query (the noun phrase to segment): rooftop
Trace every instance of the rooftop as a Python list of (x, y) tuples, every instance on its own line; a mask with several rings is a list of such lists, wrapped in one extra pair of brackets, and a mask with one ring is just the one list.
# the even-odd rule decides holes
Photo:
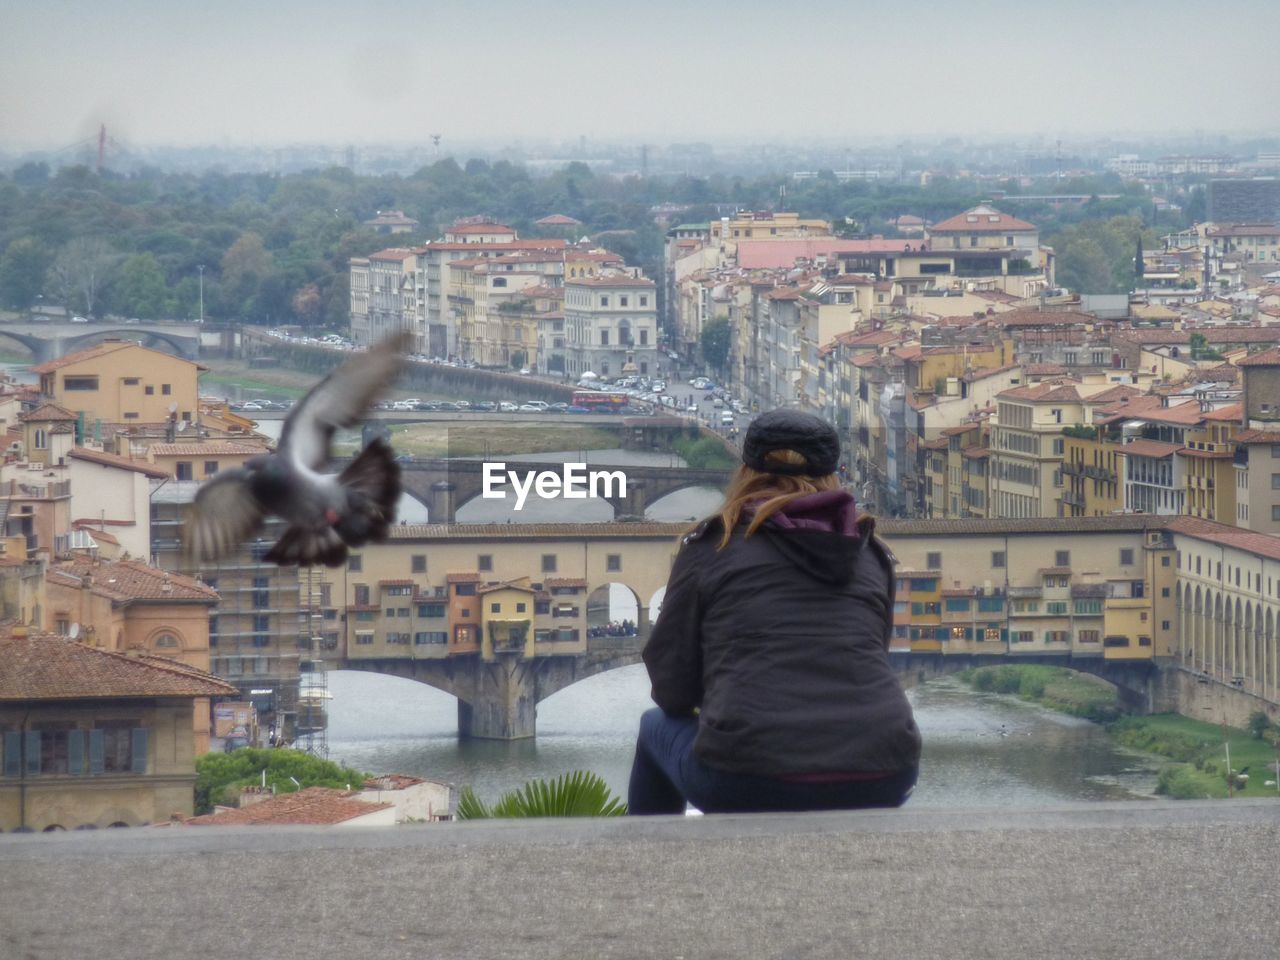
[(104, 561), (86, 558), (75, 558), (49, 568), (47, 575), (48, 582), (75, 588), (88, 586), (92, 593), (119, 603), (144, 601), (216, 603), (220, 598), (216, 591), (195, 579), (181, 574), (171, 573), (135, 560)]
[(237, 693), (236, 688), (211, 675), (184, 664), (158, 657), (136, 657), (92, 647), (61, 637), (47, 635), (25, 636), (8, 635), (0, 638), (0, 701), (230, 696)]
[(368, 802), (356, 798), (356, 792), (323, 787), (310, 787), (295, 792), (281, 794), (239, 809), (228, 810), (186, 819), (186, 825), (247, 826), (279, 826), (288, 825), (319, 826), (340, 824), (378, 811), (392, 808), (393, 804)]

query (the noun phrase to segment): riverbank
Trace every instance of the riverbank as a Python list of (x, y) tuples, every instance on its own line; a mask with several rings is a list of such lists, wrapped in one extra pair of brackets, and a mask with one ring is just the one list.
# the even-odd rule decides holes
[[(1156, 792), (1174, 799), (1202, 799), (1225, 798), (1229, 795), (1227, 753), (1234, 776), (1230, 792), (1236, 796), (1279, 797), (1280, 770), (1276, 766), (1280, 753), (1271, 741), (1247, 731), (1172, 714), (1125, 716), (1114, 688), (1097, 678), (1060, 667), (1014, 664), (963, 671), (958, 678), (978, 690), (1008, 694), (1102, 724), (1115, 744), (1172, 760), (1160, 769)], [(1259, 732), (1274, 738), (1278, 732), (1273, 728)]]
[(982, 667), (964, 671), (958, 677), (979, 691), (1011, 694), (1025, 700), (1036, 702), (1061, 712), (1102, 724), (1120, 719), (1124, 712), (1114, 687), (1100, 679), (1061, 667), (1010, 664), (992, 667)]

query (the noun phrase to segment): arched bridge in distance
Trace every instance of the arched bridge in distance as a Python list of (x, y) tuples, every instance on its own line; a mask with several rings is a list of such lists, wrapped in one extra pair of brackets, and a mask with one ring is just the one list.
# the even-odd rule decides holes
[[(588, 638), (583, 654), (525, 657), (517, 652), (495, 654), (493, 661), (484, 661), (476, 654), (429, 660), (345, 658), (331, 663), (334, 668), (386, 674), (412, 679), (457, 697), (460, 735), (494, 739), (522, 739), (536, 736), (537, 703), (568, 686), (601, 673), (641, 662), (641, 654), (651, 628), (643, 616), (640, 630), (635, 636)], [(889, 658), (905, 689), (942, 676), (954, 675), (970, 668), (1014, 663), (1059, 666), (1096, 676), (1116, 686), (1121, 702), (1137, 712), (1148, 712), (1160, 668), (1151, 661), (1108, 661), (1095, 656), (1004, 654), (943, 654), (894, 651)]]
[(185, 359), (195, 360), (199, 357), (201, 324), (182, 324), (144, 323), (126, 325), (112, 324), (76, 324), (58, 321), (43, 322), (7, 323), (0, 326), (0, 338), (20, 345), (32, 354), (33, 364), (44, 363), (109, 340), (135, 341), (152, 348), (164, 350)]
[[(595, 488), (613, 508), (615, 517), (643, 517), (647, 507), (669, 494), (693, 487), (713, 487), (724, 490), (731, 475), (731, 470), (700, 470), (676, 467), (588, 464), (585, 473), (610, 475), (597, 481)], [(405, 491), (426, 506), (432, 522), (454, 523), (459, 509), (484, 493), (485, 461), (454, 459), (415, 459), (401, 463)], [(556, 462), (501, 460), (506, 469), (523, 478), (532, 473), (543, 473), (561, 466)], [(515, 497), (509, 481), (501, 488), (507, 497)], [(617, 481), (617, 476), (625, 477), (625, 485)], [(499, 462), (496, 454), (489, 462)]]
[[(593, 625), (591, 597), (609, 584), (620, 584), (636, 596), (638, 633), (629, 637), (589, 636), (574, 648), (543, 654), (536, 639), (510, 650), (483, 643), (480, 650), (455, 647), (452, 633), (447, 643), (363, 647), (347, 643), (327, 658), (331, 667), (400, 676), (431, 686), (457, 697), (460, 734), (497, 740), (535, 737), (537, 704), (567, 686), (602, 672), (637, 663), (650, 633), (650, 603), (665, 584), (684, 524), (638, 522), (588, 524), (425, 524), (394, 528), (388, 547), (399, 549), (406, 568), (411, 554), (427, 554), (429, 567), (442, 582), (446, 572), (475, 571), (477, 554), (492, 554), (493, 571), (483, 578), (497, 582), (528, 576), (542, 554), (559, 553), (558, 576), (576, 578), (585, 592), (575, 599), (587, 608), (586, 627)], [(1010, 646), (993, 653), (938, 653), (893, 649), (889, 656), (905, 687), (973, 667), (1009, 663), (1050, 664), (1092, 674), (1117, 686), (1125, 703), (1140, 711), (1150, 711), (1179, 665), (1143, 660), (1108, 659), (1095, 652), (1023, 653)], [(436, 601), (449, 601), (437, 586), (433, 591)]]

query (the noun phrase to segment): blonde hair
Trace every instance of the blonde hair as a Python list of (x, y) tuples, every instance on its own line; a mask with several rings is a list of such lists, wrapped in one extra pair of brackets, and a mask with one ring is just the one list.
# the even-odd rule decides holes
[[(817, 477), (762, 472), (742, 464), (734, 474), (725, 495), (725, 501), (718, 515), (725, 530), (717, 550), (723, 550), (728, 544), (746, 506), (758, 502), (744, 536), (749, 537), (771, 516), (799, 497), (818, 492), (841, 489), (835, 473)], [(765, 460), (799, 466), (805, 465), (807, 461), (796, 451), (784, 449), (771, 451), (765, 455)]]

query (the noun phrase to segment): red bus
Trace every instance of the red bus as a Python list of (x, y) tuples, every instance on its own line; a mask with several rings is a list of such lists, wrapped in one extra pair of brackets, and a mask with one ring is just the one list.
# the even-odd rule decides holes
[(617, 412), (627, 405), (630, 399), (625, 393), (612, 393), (601, 391), (584, 391), (575, 391), (572, 395), (572, 405), (582, 407), (594, 412)]

